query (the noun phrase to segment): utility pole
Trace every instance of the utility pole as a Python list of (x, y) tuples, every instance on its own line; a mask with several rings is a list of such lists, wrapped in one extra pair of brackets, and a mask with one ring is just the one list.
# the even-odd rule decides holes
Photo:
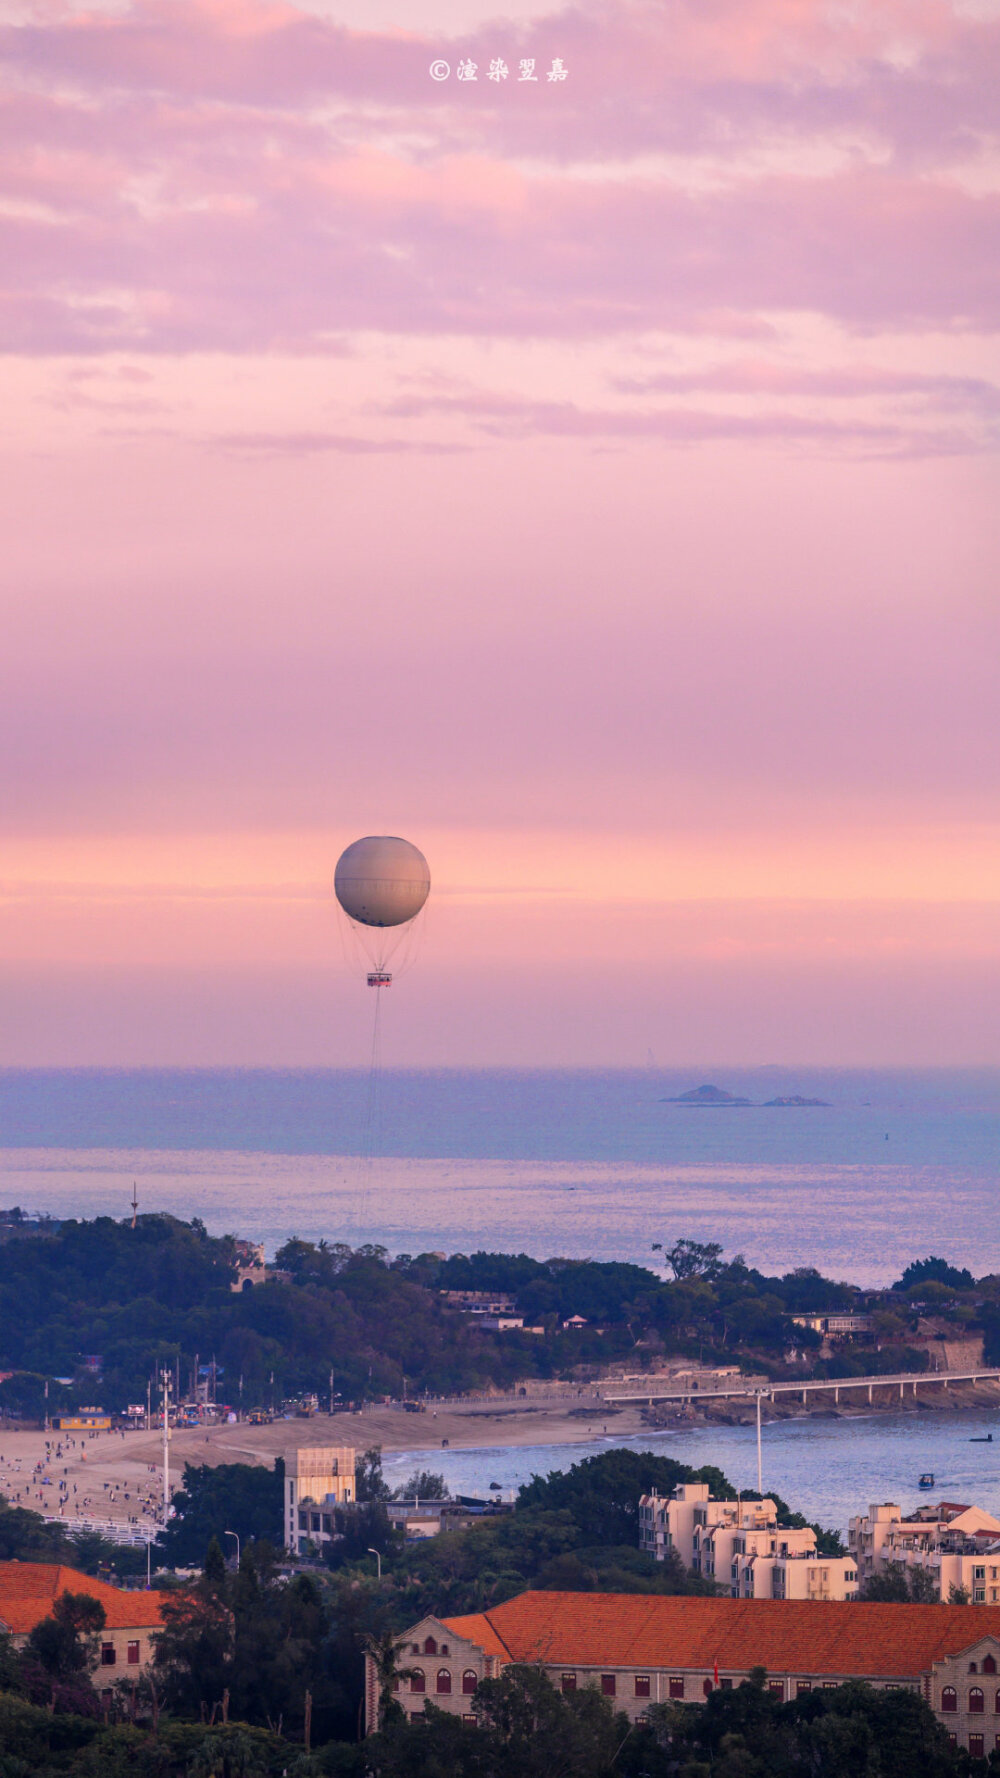
[(329, 1408), (331, 1417), (334, 1412), (334, 1372), (332, 1367), (329, 1374), (329, 1388), (330, 1406)]
[(169, 1402), (171, 1377), (169, 1368), (165, 1365), (162, 1374), (162, 1421), (163, 1443), (163, 1525), (165, 1531), (169, 1522), (170, 1499), (169, 1462)]
[(133, 1181), (133, 1192), (131, 1201), (132, 1213), (132, 1217), (131, 1226), (133, 1230), (136, 1228), (138, 1203), (137, 1192), (137, 1185), (135, 1179)]
[(147, 1379), (147, 1398), (146, 1421), (146, 1427), (147, 1433), (151, 1428), (151, 1379)]

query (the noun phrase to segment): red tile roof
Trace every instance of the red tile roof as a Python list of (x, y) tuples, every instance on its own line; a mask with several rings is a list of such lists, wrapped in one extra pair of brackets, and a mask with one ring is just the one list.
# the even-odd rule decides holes
[(743, 1673), (757, 1664), (777, 1673), (894, 1679), (915, 1678), (929, 1670), (933, 1662), (964, 1649), (986, 1634), (1000, 1638), (1000, 1607), (722, 1599), (640, 1595), (580, 1594), (536, 1591), (523, 1594), (483, 1614), (445, 1620), (449, 1629), (504, 1659), (568, 1667), (693, 1670)]
[(134, 1629), (159, 1629), (162, 1625), (160, 1597), (156, 1592), (127, 1591), (63, 1565), (10, 1561), (0, 1562), (0, 1629), (16, 1635), (29, 1633), (37, 1623), (51, 1614), (56, 1599), (64, 1592), (86, 1593), (104, 1605), (107, 1628)]

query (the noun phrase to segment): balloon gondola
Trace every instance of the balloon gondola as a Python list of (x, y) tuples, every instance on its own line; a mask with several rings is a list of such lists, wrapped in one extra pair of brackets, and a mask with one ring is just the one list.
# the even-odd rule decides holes
[(397, 836), (367, 836), (349, 844), (337, 862), (334, 883), (336, 897), (364, 951), (369, 964), (367, 985), (377, 989), (391, 985), (393, 972), (387, 966), (423, 908), (430, 890), (430, 874), (426, 859), (415, 845)]

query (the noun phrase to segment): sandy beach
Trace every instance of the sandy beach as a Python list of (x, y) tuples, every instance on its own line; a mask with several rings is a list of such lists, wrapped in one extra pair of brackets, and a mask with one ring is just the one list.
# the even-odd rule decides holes
[[(640, 1409), (613, 1412), (591, 1398), (568, 1397), (557, 1400), (439, 1405), (422, 1413), (408, 1413), (400, 1406), (376, 1406), (359, 1413), (321, 1414), (303, 1420), (280, 1420), (268, 1426), (252, 1426), (244, 1422), (171, 1431), (169, 1447), (172, 1489), (179, 1485), (184, 1464), (250, 1463), (268, 1466), (296, 1448), (321, 1445), (352, 1446), (360, 1451), (379, 1444), (386, 1453), (442, 1447), (466, 1448), (583, 1442), (607, 1429), (630, 1435), (643, 1429)], [(0, 1432), (0, 1493), (10, 1501), (71, 1525), (77, 1519), (124, 1524), (134, 1520), (137, 1531), (162, 1523), (162, 1430), (86, 1434), (4, 1429)]]

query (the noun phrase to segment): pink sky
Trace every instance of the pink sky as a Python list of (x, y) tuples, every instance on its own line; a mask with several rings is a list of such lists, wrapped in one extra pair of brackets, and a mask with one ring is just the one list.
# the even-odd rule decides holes
[(0, 1063), (364, 1063), (368, 991), (345, 972), (330, 892), (336, 855), (359, 832), (402, 832), (426, 850), (435, 882), (421, 956), (386, 1008), (389, 1063), (777, 1062), (1000, 1062), (1000, 647), (996, 451), (1000, 413), (1000, 9), (990, 0), (872, 0), (853, 8), (796, 0), (626, 0), (498, 14), (469, 0), (300, 0), (10, 0), (0, 5), (3, 646), (1, 660)]

